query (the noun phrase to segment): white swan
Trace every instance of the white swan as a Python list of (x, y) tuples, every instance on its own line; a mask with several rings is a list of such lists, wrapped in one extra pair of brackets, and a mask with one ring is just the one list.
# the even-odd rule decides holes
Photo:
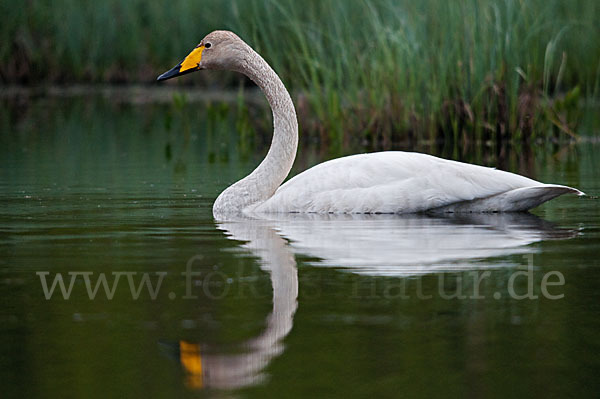
[(235, 34), (228, 31), (214, 31), (206, 36), (182, 62), (158, 77), (159, 81), (204, 69), (227, 69), (245, 74), (262, 89), (272, 109), (274, 128), (272, 143), (267, 155), (260, 165), (248, 176), (232, 185), (220, 194), (213, 206), (213, 214), (216, 219), (226, 219), (228, 214), (237, 213), (412, 213), (432, 210), (446, 212), (493, 212), (526, 211), (564, 193), (584, 194), (579, 190), (562, 185), (544, 184), (522, 176), (490, 168), (447, 160), (424, 154), (393, 151), (354, 155), (336, 159), (319, 164), (281, 184), (288, 175), (296, 155), (298, 139), (297, 119), (293, 103), (284, 85), (266, 61)]

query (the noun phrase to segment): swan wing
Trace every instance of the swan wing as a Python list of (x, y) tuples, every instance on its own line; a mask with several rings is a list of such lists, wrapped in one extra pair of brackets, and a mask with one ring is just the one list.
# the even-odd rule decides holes
[(554, 185), (547, 185), (519, 175), (486, 167), (438, 158), (427, 154), (408, 152), (387, 151), (378, 153), (360, 154), (336, 159), (317, 165), (294, 177), (281, 186), (271, 198), (250, 210), (258, 213), (269, 212), (360, 213), (402, 213), (419, 212), (437, 209), (448, 212), (466, 212), (517, 211), (529, 209), (566, 192), (583, 193), (569, 187)]

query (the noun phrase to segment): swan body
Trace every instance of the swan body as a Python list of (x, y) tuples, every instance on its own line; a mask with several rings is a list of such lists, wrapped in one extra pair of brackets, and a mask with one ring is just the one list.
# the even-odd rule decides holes
[(268, 200), (246, 209), (251, 212), (262, 213), (296, 212), (307, 213), (410, 213), (428, 211), (459, 212), (490, 212), (523, 211), (534, 207), (561, 194), (580, 191), (565, 186), (544, 184), (519, 175), (486, 167), (448, 160), (421, 153), (393, 151), (353, 155), (336, 159), (317, 165), (294, 177), (281, 186)]
[(515, 174), (486, 167), (447, 160), (420, 153), (390, 151), (355, 155), (331, 160), (315, 166), (282, 184), (291, 169), (296, 154), (298, 141), (298, 127), (295, 109), (289, 93), (277, 75), (263, 58), (231, 31), (214, 31), (205, 37), (181, 63), (157, 78), (164, 80), (201, 69), (227, 69), (245, 74), (261, 88), (272, 108), (274, 129), (271, 146), (264, 160), (250, 175), (232, 185), (220, 194), (212, 208), (215, 219), (226, 219), (230, 214), (303, 213), (409, 213), (429, 211), (450, 212), (499, 212), (526, 211), (562, 194), (569, 193), (584, 195), (581, 191), (570, 187), (543, 183)]

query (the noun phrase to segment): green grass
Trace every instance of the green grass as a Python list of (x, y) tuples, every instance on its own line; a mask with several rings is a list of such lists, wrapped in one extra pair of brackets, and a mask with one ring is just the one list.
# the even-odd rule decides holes
[[(595, 0), (473, 0), (459, 1), (437, 0), (279, 0), (202, 1), (108, 0), (100, 1), (58, 0), (14, 1), (0, 0), (0, 78), (3, 83), (149, 82), (184, 57), (205, 34), (214, 29), (232, 29), (263, 55), (293, 92), (303, 130), (337, 144), (353, 136), (384, 142), (418, 138), (469, 139), (489, 141), (542, 136), (573, 136), (580, 117), (580, 100), (600, 98), (600, 4)], [(206, 77), (185, 79), (206, 84)], [(237, 83), (229, 77), (222, 84), (231, 86)]]

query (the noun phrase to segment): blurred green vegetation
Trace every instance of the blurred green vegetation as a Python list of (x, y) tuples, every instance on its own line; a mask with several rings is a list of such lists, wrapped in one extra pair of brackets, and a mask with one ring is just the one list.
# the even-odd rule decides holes
[[(574, 136), (581, 114), (578, 109), (582, 100), (600, 97), (600, 3), (596, 0), (473, 0), (467, 1), (413, 0), (278, 0), (131, 1), (42, 0), (17, 2), (4, 0), (0, 1), (0, 79), (4, 84), (77, 83), (127, 83), (152, 82), (156, 76), (182, 59), (204, 35), (215, 29), (232, 29), (266, 58), (293, 92), (302, 129), (332, 143), (342, 143), (351, 132), (377, 143), (419, 138), (499, 141), (517, 138)], [(229, 78), (211, 84), (222, 89), (239, 84)], [(188, 84), (206, 80), (206, 76), (183, 79)]]

